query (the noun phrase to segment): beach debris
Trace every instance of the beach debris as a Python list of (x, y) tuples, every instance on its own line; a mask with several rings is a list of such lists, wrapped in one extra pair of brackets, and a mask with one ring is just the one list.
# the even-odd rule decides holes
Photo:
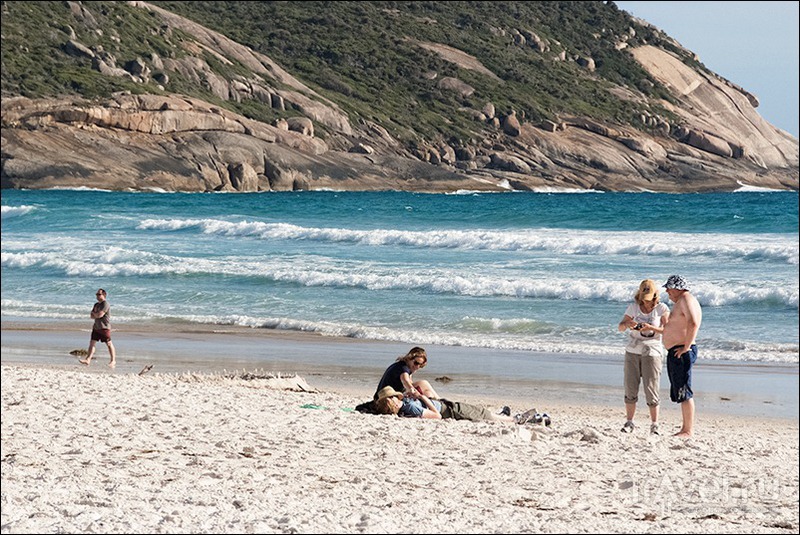
[(642, 519), (642, 520), (647, 521), (654, 521), (657, 519), (657, 515), (655, 513), (649, 512), (651, 513), (646, 513)]
[(522, 426), (516, 426), (516, 434), (522, 441), (527, 442), (534, 440), (538, 438), (534, 433)]
[(539, 503), (535, 500), (530, 498), (520, 498), (511, 503), (512, 505), (517, 507), (538, 508)]
[(720, 396), (720, 400), (723, 401), (731, 401), (731, 398), (722, 396)]
[(79, 357), (84, 357), (88, 356), (88, 351), (85, 349), (75, 349), (71, 351), (68, 354)]
[(700, 517), (696, 517), (693, 519), (698, 520), (704, 520), (708, 519), (721, 520), (723, 519), (723, 517), (715, 513), (711, 513)]
[(773, 528), (785, 529), (790, 530), (797, 530), (797, 526), (790, 522), (782, 521), (774, 523), (767, 525), (766, 526), (766, 527)]
[(143, 375), (151, 370), (152, 370), (153, 366), (152, 364), (147, 364), (149, 365), (144, 366), (141, 371), (136, 375), (141, 376)]
[(534, 499), (530, 498), (519, 498), (510, 504), (517, 507), (531, 508), (543, 511), (554, 511), (559, 508), (548, 505), (544, 505)]
[(446, 384), (452, 381), (453, 379), (447, 376), (442, 376), (434, 379), (435, 381), (440, 382)]
[(286, 375), (279, 373), (266, 372), (262, 370), (249, 371), (243, 370), (230, 372), (224, 369), (222, 373), (202, 373), (190, 372), (177, 375), (176, 380), (181, 382), (204, 383), (227, 381), (246, 381), (251, 388), (266, 388), (278, 390), (286, 390), (313, 393), (319, 392), (314, 388), (308, 385), (304, 378), (296, 375)]
[(590, 427), (585, 427), (585, 428), (567, 433), (564, 435), (568, 437), (575, 436), (580, 436), (579, 441), (585, 441), (591, 443), (596, 444), (601, 442), (601, 438), (599, 433), (594, 429)]

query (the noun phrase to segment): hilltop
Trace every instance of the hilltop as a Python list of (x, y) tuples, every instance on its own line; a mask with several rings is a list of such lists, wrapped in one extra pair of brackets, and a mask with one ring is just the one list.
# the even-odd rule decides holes
[(637, 191), (730, 191), (745, 185), (798, 190), (798, 139), (766, 122), (757, 112), (757, 96), (708, 70), (697, 56), (660, 30), (604, 2), (78, 2), (2, 2), (2, 188), (94, 187), (112, 189), (184, 191), (348, 190), (491, 191), (566, 188)]

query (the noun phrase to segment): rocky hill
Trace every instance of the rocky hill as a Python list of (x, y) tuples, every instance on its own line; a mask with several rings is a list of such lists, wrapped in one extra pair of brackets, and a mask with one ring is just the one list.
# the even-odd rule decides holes
[(707, 70), (694, 55), (657, 29), (604, 2), (76, 2), (2, 2), (2, 188), (94, 187), (112, 189), (187, 191), (343, 190), (488, 191), (569, 188), (638, 191), (730, 191), (745, 185), (798, 190), (798, 140), (761, 119), (756, 96)]

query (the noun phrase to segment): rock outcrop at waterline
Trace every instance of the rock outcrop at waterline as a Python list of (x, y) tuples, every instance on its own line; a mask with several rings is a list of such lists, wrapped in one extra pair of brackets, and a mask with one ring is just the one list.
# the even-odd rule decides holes
[(748, 148), (737, 147), (739, 157), (721, 154), (728, 145), (712, 144), (707, 140), (723, 139), (700, 131), (690, 131), (685, 142), (647, 137), (640, 132), (608, 128), (580, 118), (567, 118), (561, 129), (551, 132), (525, 123), (516, 137), (499, 132), (474, 147), (436, 148), (434, 164), (383, 148), (380, 140), (363, 136), (358, 143), (372, 150), (334, 150), (323, 140), (310, 136), (308, 130), (259, 123), (202, 101), (178, 96), (118, 95), (114, 100), (101, 103), (51, 100), (5, 99), (2, 105), (2, 187), (9, 188), (91, 187), (113, 189), (184, 191), (272, 191), (329, 189), (348, 190), (475, 191), (527, 190), (543, 188), (573, 188), (602, 190), (721, 191), (737, 189), (742, 184), (781, 189), (797, 189), (797, 168), (775, 166), (774, 161), (782, 156), (774, 143), (748, 155)]
[[(534, 123), (512, 110), (499, 112), (492, 101), (457, 110), (480, 124), (480, 135), (459, 144), (420, 135), (414, 147), (402, 143), (373, 120), (349, 115), (282, 69), (271, 59), (194, 22), (144, 2), (129, 3), (149, 11), (162, 19), (165, 35), (177, 29), (195, 40), (179, 42), (185, 55), (175, 58), (152, 57), (124, 63), (125, 68), (116, 67), (117, 60), (108, 50), (94, 49), (71, 38), (63, 45), (69, 53), (84, 56), (104, 75), (126, 77), (144, 84), (156, 79), (168, 91), (170, 75), (201, 81), (221, 101), (255, 101), (295, 115), (268, 123), (256, 121), (195, 97), (178, 94), (141, 94), (119, 93), (108, 99), (31, 99), (4, 95), (2, 102), (2, 168), (0, 182), (3, 188), (90, 187), (109, 189), (242, 192), (329, 189), (346, 190), (475, 191), (530, 190), (550, 188), (638, 191), (731, 191), (743, 185), (798, 190), (798, 140), (769, 124), (756, 113), (757, 99), (732, 83), (686, 65), (672, 53), (650, 45), (627, 48), (640, 64), (675, 96), (674, 102), (658, 101), (674, 118), (642, 114), (643, 129), (577, 116), (564, 116)], [(473, 57), (450, 46), (421, 43), (458, 65), (500, 79)], [(252, 76), (221, 77), (202, 57), (210, 52), (220, 61), (235, 62), (251, 70)], [(615, 98), (645, 102), (647, 96), (627, 86), (608, 89)], [(464, 95), (468, 86), (454, 78), (440, 79), (441, 88)], [(82, 15), (90, 7), (70, 2)], [(561, 52), (554, 60), (567, 60)]]
[(388, 189), (445, 191), (455, 189), (464, 184), (464, 177), (446, 169), (392, 155), (370, 155), (330, 150), (325, 142), (302, 132), (258, 122), (197, 100), (178, 96), (171, 97), (118, 95), (112, 102), (79, 104), (74, 101), (11, 99), (3, 101), (3, 153), (2, 186), (15, 188), (90, 187), (118, 190), (155, 190), (196, 192), (219, 191), (244, 192), (302, 190), (329, 188), (348, 190), (383, 190)]

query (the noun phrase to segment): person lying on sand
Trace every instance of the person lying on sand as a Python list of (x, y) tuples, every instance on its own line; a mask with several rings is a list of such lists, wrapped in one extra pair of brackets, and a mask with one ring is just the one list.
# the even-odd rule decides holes
[(479, 421), (492, 421), (522, 424), (527, 422), (536, 413), (535, 409), (513, 416), (502, 414), (494, 414), (482, 407), (463, 402), (455, 402), (444, 399), (438, 400), (431, 400), (428, 396), (421, 394), (415, 399), (398, 392), (391, 386), (383, 387), (377, 394), (375, 401), (375, 412), (379, 414), (392, 414), (407, 417), (413, 417), (431, 419), (449, 419)]

